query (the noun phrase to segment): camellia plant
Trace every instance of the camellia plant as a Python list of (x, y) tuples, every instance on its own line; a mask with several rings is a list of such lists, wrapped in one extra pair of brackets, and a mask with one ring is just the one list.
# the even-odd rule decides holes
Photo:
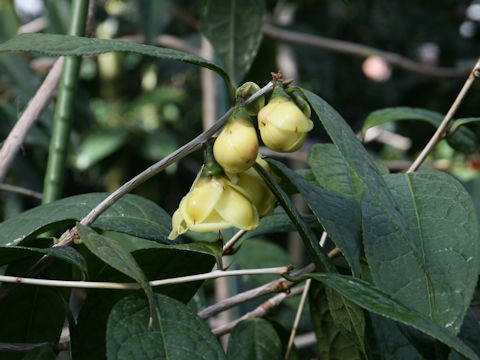
[[(478, 141), (474, 128), (480, 117), (452, 118), (480, 72), (480, 58), (468, 71), (424, 66), (395, 54), (378, 51), (385, 64), (436, 76), (459, 76), (467, 79), (447, 114), (411, 107), (390, 107), (369, 113), (358, 135), (338, 112), (312, 89), (316, 81), (304, 82), (261, 68), (267, 79), (262, 87), (251, 80), (238, 87), (245, 77), (256, 77), (253, 68), (264, 34), (304, 44), (306, 37), (266, 24), (267, 5), (262, 1), (209, 0), (202, 4), (201, 16), (194, 6), (166, 1), (72, 1), (45, 1), (47, 27), (24, 34), (13, 1), (0, 2), (0, 114), (11, 122), (0, 149), (0, 180), (12, 182), (1, 189), (41, 198), (41, 205), (5, 197), (0, 234), (0, 359), (9, 359), (205, 359), (251, 360), (270, 359), (480, 359), (480, 332), (477, 309), (480, 266), (480, 236), (476, 205), (463, 180), (480, 178), (480, 174), (458, 170), (476, 160)], [(391, 132), (401, 120), (420, 120), (436, 127), (436, 133), (415, 152), (401, 153), (408, 166), (396, 171), (381, 153), (365, 144), (371, 127), (405, 143), (407, 137)], [(317, 38), (310, 44), (368, 58), (376, 50), (345, 42)], [(213, 48), (214, 55), (198, 51), (198, 38), (178, 39), (162, 35), (162, 31), (186, 32), (178, 22), (168, 27), (172, 16), (204, 34), (202, 50)], [(212, 124), (199, 131), (199, 108), (212, 100), (216, 111), (228, 103), (229, 109)], [(22, 72), (38, 78), (28, 64), (39, 67), (46, 60), (49, 73), (35, 94), (31, 94), (32, 82), (18, 81)], [(204, 97), (214, 87), (219, 94), (196, 104), (197, 87), (190, 94), (184, 89), (199, 79), (195, 66), (200, 69)], [(40, 171), (43, 182), (42, 194), (19, 187)], [(28, 95), (33, 96), (18, 119), (9, 99)], [(137, 21), (143, 35), (118, 39), (128, 29)], [(69, 27), (61, 30), (61, 12), (70, 7)], [(281, 11), (284, 2), (279, 2), (274, 12)], [(300, 255), (292, 258), (287, 247)]]

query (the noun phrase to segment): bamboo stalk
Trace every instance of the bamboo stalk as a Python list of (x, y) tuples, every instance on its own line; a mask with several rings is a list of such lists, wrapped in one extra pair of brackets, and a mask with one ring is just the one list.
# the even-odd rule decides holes
[[(60, 81), (55, 113), (46, 172), (44, 180), (43, 204), (51, 202), (61, 197), (65, 171), (65, 165), (67, 156), (70, 133), (72, 121), (72, 116), (76, 91), (76, 87), (81, 58), (73, 56), (66, 56), (64, 62), (62, 73)], [(73, 0), (71, 7), (70, 23), (68, 31), (68, 35), (83, 36), (85, 27), (89, 0)]]

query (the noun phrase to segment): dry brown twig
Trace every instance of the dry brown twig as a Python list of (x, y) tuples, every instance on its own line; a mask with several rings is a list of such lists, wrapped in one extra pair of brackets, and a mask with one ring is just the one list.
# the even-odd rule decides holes
[(236, 324), (245, 319), (250, 318), (263, 317), (269, 313), (273, 309), (278, 306), (284, 301), (289, 298), (294, 297), (301, 294), (304, 290), (304, 286), (300, 286), (292, 289), (288, 294), (284, 292), (278, 294), (269, 299), (252, 311), (245, 314), (241, 317), (233, 321), (213, 329), (212, 332), (214, 335), (219, 336), (223, 335), (231, 331)]

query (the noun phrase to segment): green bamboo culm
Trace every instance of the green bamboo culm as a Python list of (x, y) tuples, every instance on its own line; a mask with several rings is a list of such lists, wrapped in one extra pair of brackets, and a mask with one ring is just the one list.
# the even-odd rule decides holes
[[(72, 115), (75, 102), (76, 87), (81, 58), (74, 56), (65, 56), (62, 73), (59, 85), (51, 139), (50, 144), (46, 172), (44, 179), (43, 204), (53, 202), (61, 197), (65, 172), (65, 167), (72, 120)], [(89, 0), (73, 0), (71, 5), (70, 18), (70, 22), (68, 30), (68, 35), (81, 36), (84, 34)]]

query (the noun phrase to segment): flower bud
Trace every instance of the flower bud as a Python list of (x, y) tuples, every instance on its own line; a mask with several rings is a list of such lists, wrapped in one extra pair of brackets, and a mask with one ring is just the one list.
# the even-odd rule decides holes
[(313, 128), (313, 123), (299, 108), (285, 92), (282, 87), (281, 83), (277, 82), (274, 92), (270, 101), (258, 114), (258, 121), (261, 137), (266, 146), (275, 151), (282, 152), (292, 152), (297, 150), (304, 144), (306, 137), (306, 133)]
[(237, 173), (245, 171), (253, 165), (257, 156), (258, 150), (258, 138), (253, 124), (244, 107), (239, 107), (228, 121), (226, 125), (214, 143), (213, 151), (215, 159), (223, 168), (226, 172), (233, 173)]
[(182, 199), (178, 208), (172, 217), (172, 230), (169, 236), (171, 240), (188, 230), (199, 232), (210, 232), (232, 227), (236, 227), (245, 230), (254, 230), (258, 225), (258, 214), (257, 210), (250, 200), (248, 194), (240, 187), (232, 183), (224, 176), (200, 176), (193, 186), (189, 193)]
[[(252, 82), (246, 82), (237, 89), (235, 95), (236, 98), (240, 97), (246, 99), (254, 94), (260, 90), (260, 87), (256, 83)], [(260, 110), (264, 107), (265, 102), (265, 98), (266, 97), (262, 96), (246, 106), (247, 111), (250, 116), (256, 116)]]

